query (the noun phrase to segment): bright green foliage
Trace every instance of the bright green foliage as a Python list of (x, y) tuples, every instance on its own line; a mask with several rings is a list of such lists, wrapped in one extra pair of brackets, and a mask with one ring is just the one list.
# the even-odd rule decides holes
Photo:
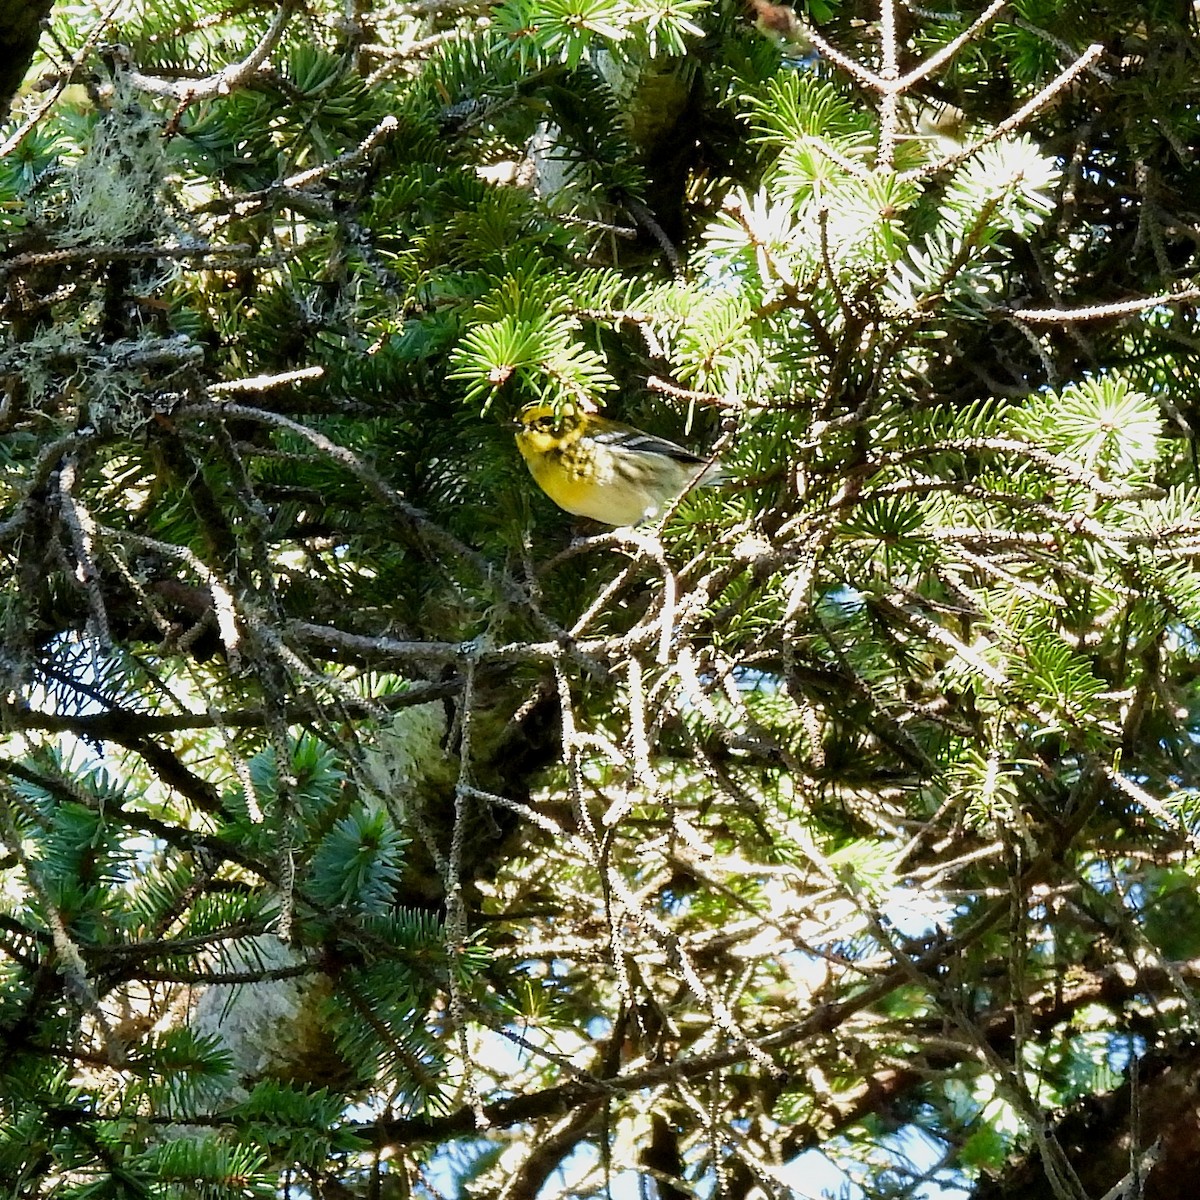
[[(1036, 0), (977, 17), (854, 2), (801, 3), (782, 46), (758, 33), (742, 0), (541, 0), (240, 10), (202, 0), (148, 1), (108, 15), (84, 5), (58, 11), (0, 160), (0, 1182), (23, 1198), (437, 1195), (448, 1187), (485, 1200), (644, 1195), (917, 1194), (926, 1181), (1021, 1200), (1108, 1195), (1130, 1167), (1131, 1112), (1154, 1112), (1163, 1157), (1187, 1138), (1150, 1050), (1187, 1076), (1200, 954), (1196, 876), (1200, 491), (1196, 480), (1196, 32), (1188, 6)], [(689, 493), (652, 528), (606, 532), (575, 524), (535, 488), (512, 444), (512, 417), (531, 400), (588, 407), (720, 456), (729, 483)], [(1143, 1092), (1075, 1115), (1082, 1137), (1059, 1114), (1124, 1085)], [(843, 1174), (812, 1176), (815, 1148)]]

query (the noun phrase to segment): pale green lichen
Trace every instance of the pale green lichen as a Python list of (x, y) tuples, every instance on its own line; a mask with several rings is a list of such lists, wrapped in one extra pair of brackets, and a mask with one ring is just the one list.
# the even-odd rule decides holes
[(166, 232), (166, 210), (161, 193), (166, 170), (166, 154), (161, 117), (145, 110), (134, 100), (115, 93), (112, 106), (93, 127), (92, 136), (83, 153), (70, 170), (66, 213), (59, 237), (64, 244), (120, 244), (132, 241), (150, 241)]

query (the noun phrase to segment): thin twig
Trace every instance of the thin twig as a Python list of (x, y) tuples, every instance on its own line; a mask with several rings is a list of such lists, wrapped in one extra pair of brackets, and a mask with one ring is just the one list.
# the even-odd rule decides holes
[(1161, 308), (1178, 303), (1188, 303), (1200, 298), (1200, 287), (1191, 287), (1172, 292), (1107, 304), (1088, 306), (1076, 309), (1059, 308), (1041, 309), (1011, 309), (999, 310), (1007, 315), (1022, 322), (1041, 324), (1049, 323), (1058, 324), (1120, 318), (1150, 309)]
[(213, 75), (201, 80), (169, 80), (147, 75), (131, 66), (126, 66), (125, 77), (133, 87), (149, 94), (170, 98), (185, 106), (197, 101), (228, 94), (254, 77), (277, 45), (296, 6), (293, 0), (282, 0), (270, 26), (256, 45), (244, 59), (229, 65)]
[(1018, 110), (992, 129), (988, 134), (935, 161), (899, 174), (896, 178), (899, 183), (918, 181), (931, 175), (941, 173), (949, 167), (969, 158), (986, 146), (991, 144), (1024, 125), (1030, 118), (1048, 104), (1080, 74), (1091, 66), (1104, 52), (1104, 46), (1094, 42), (1076, 60)]

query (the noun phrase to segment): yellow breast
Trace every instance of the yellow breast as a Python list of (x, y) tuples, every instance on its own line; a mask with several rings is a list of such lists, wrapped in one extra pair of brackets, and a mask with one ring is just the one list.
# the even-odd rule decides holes
[(581, 453), (573, 443), (560, 445), (554, 449), (540, 449), (536, 435), (521, 432), (516, 437), (518, 447), (539, 487), (560, 507), (573, 514), (616, 526), (637, 524), (657, 508), (657, 497), (651, 499), (642, 491), (617, 478), (611, 468), (610, 456), (606, 453), (592, 454)]

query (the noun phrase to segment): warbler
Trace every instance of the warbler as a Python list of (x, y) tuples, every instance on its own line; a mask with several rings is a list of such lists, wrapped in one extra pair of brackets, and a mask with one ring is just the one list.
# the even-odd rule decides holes
[(670, 441), (565, 404), (556, 412), (552, 405), (536, 401), (523, 407), (516, 420), (516, 444), (537, 484), (561, 509), (614, 526), (633, 525), (653, 517), (691, 485), (705, 486), (721, 482), (725, 476), (720, 466)]

